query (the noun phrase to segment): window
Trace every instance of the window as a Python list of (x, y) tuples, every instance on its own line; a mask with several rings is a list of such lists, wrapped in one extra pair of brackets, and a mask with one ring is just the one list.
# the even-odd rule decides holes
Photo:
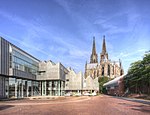
[(102, 67), (102, 76), (104, 76), (104, 64)]
[(69, 79), (66, 79), (66, 81), (69, 81)]
[(113, 67), (113, 76), (114, 74), (114, 65)]
[(13, 67), (13, 68), (23, 71), (34, 74), (36, 74), (38, 70), (38, 62), (34, 60), (33, 59), (28, 57), (13, 49), (12, 55), (10, 52), (10, 67), (14, 66)]
[(108, 76), (110, 76), (110, 65), (108, 65)]
[(12, 54), (10, 52), (9, 61), (10, 59), (9, 67), (12, 68)]
[(38, 75), (43, 75), (45, 72), (46, 71), (38, 71)]

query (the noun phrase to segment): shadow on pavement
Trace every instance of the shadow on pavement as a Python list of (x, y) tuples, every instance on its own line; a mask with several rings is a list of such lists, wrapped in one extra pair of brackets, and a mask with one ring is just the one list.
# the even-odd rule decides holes
[(133, 110), (137, 110), (138, 111), (150, 113), (150, 110), (149, 109), (139, 108), (132, 108)]
[(135, 110), (143, 112), (150, 113), (150, 106), (146, 105), (136, 105), (125, 103), (117, 103), (128, 107), (129, 107), (133, 110)]
[(9, 105), (0, 105), (0, 111), (3, 110), (13, 107), (15, 106)]
[(144, 104), (150, 105), (150, 101), (146, 100), (135, 99), (131, 98), (120, 97), (112, 96), (112, 97), (125, 100), (129, 101), (136, 102)]

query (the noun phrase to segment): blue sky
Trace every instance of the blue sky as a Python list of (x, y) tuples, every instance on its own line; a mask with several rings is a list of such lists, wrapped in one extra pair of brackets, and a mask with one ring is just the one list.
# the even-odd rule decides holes
[(111, 60), (119, 60), (119, 57), (122, 61), (124, 70), (127, 71), (131, 63), (142, 58), (145, 52), (146, 51), (150, 50), (150, 0), (0, 0), (0, 35), (9, 41), (41, 60), (51, 60), (55, 62), (60, 62), (67, 67), (70, 66), (78, 72), (84, 70), (86, 59), (89, 63), (92, 47), (92, 40), (94, 35), (96, 39), (96, 47), (98, 55), (99, 56), (102, 49), (102, 38), (104, 34), (106, 37), (106, 43), (107, 51)]

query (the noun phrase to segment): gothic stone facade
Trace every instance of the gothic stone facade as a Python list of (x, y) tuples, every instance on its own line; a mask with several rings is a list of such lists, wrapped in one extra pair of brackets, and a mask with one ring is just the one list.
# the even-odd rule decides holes
[(93, 38), (93, 42), (92, 53), (90, 59), (90, 63), (87, 63), (86, 61), (85, 68), (85, 78), (87, 78), (89, 76), (93, 78), (94, 79), (98, 77), (106, 76), (111, 78), (112, 79), (116, 77), (121, 76), (124, 72), (120, 59), (118, 60), (120, 61), (111, 61), (108, 56), (108, 54), (106, 50), (105, 36), (103, 37), (102, 52), (100, 54), (100, 62), (98, 62), (98, 56), (96, 52), (95, 38)]

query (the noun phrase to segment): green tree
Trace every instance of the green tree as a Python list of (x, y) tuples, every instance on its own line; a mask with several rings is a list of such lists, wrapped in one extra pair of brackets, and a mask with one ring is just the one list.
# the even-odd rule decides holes
[[(150, 51), (146, 54), (145, 55), (141, 63), (142, 63), (142, 80), (143, 80), (143, 87), (145, 86), (145, 87), (148, 87), (146, 88), (147, 89), (147, 92), (150, 95)], [(144, 88), (145, 89), (145, 88)]]
[(125, 86), (126, 90), (128, 88), (131, 93), (143, 93), (150, 94), (150, 52), (146, 53), (143, 59), (144, 60), (140, 60), (135, 62), (131, 64), (127, 74), (125, 78)]
[(106, 91), (104, 87), (103, 88), (103, 84), (109, 81), (109, 77), (104, 77), (106, 76), (102, 77), (99, 77), (98, 81), (99, 83), (99, 92), (101, 93), (105, 93)]

